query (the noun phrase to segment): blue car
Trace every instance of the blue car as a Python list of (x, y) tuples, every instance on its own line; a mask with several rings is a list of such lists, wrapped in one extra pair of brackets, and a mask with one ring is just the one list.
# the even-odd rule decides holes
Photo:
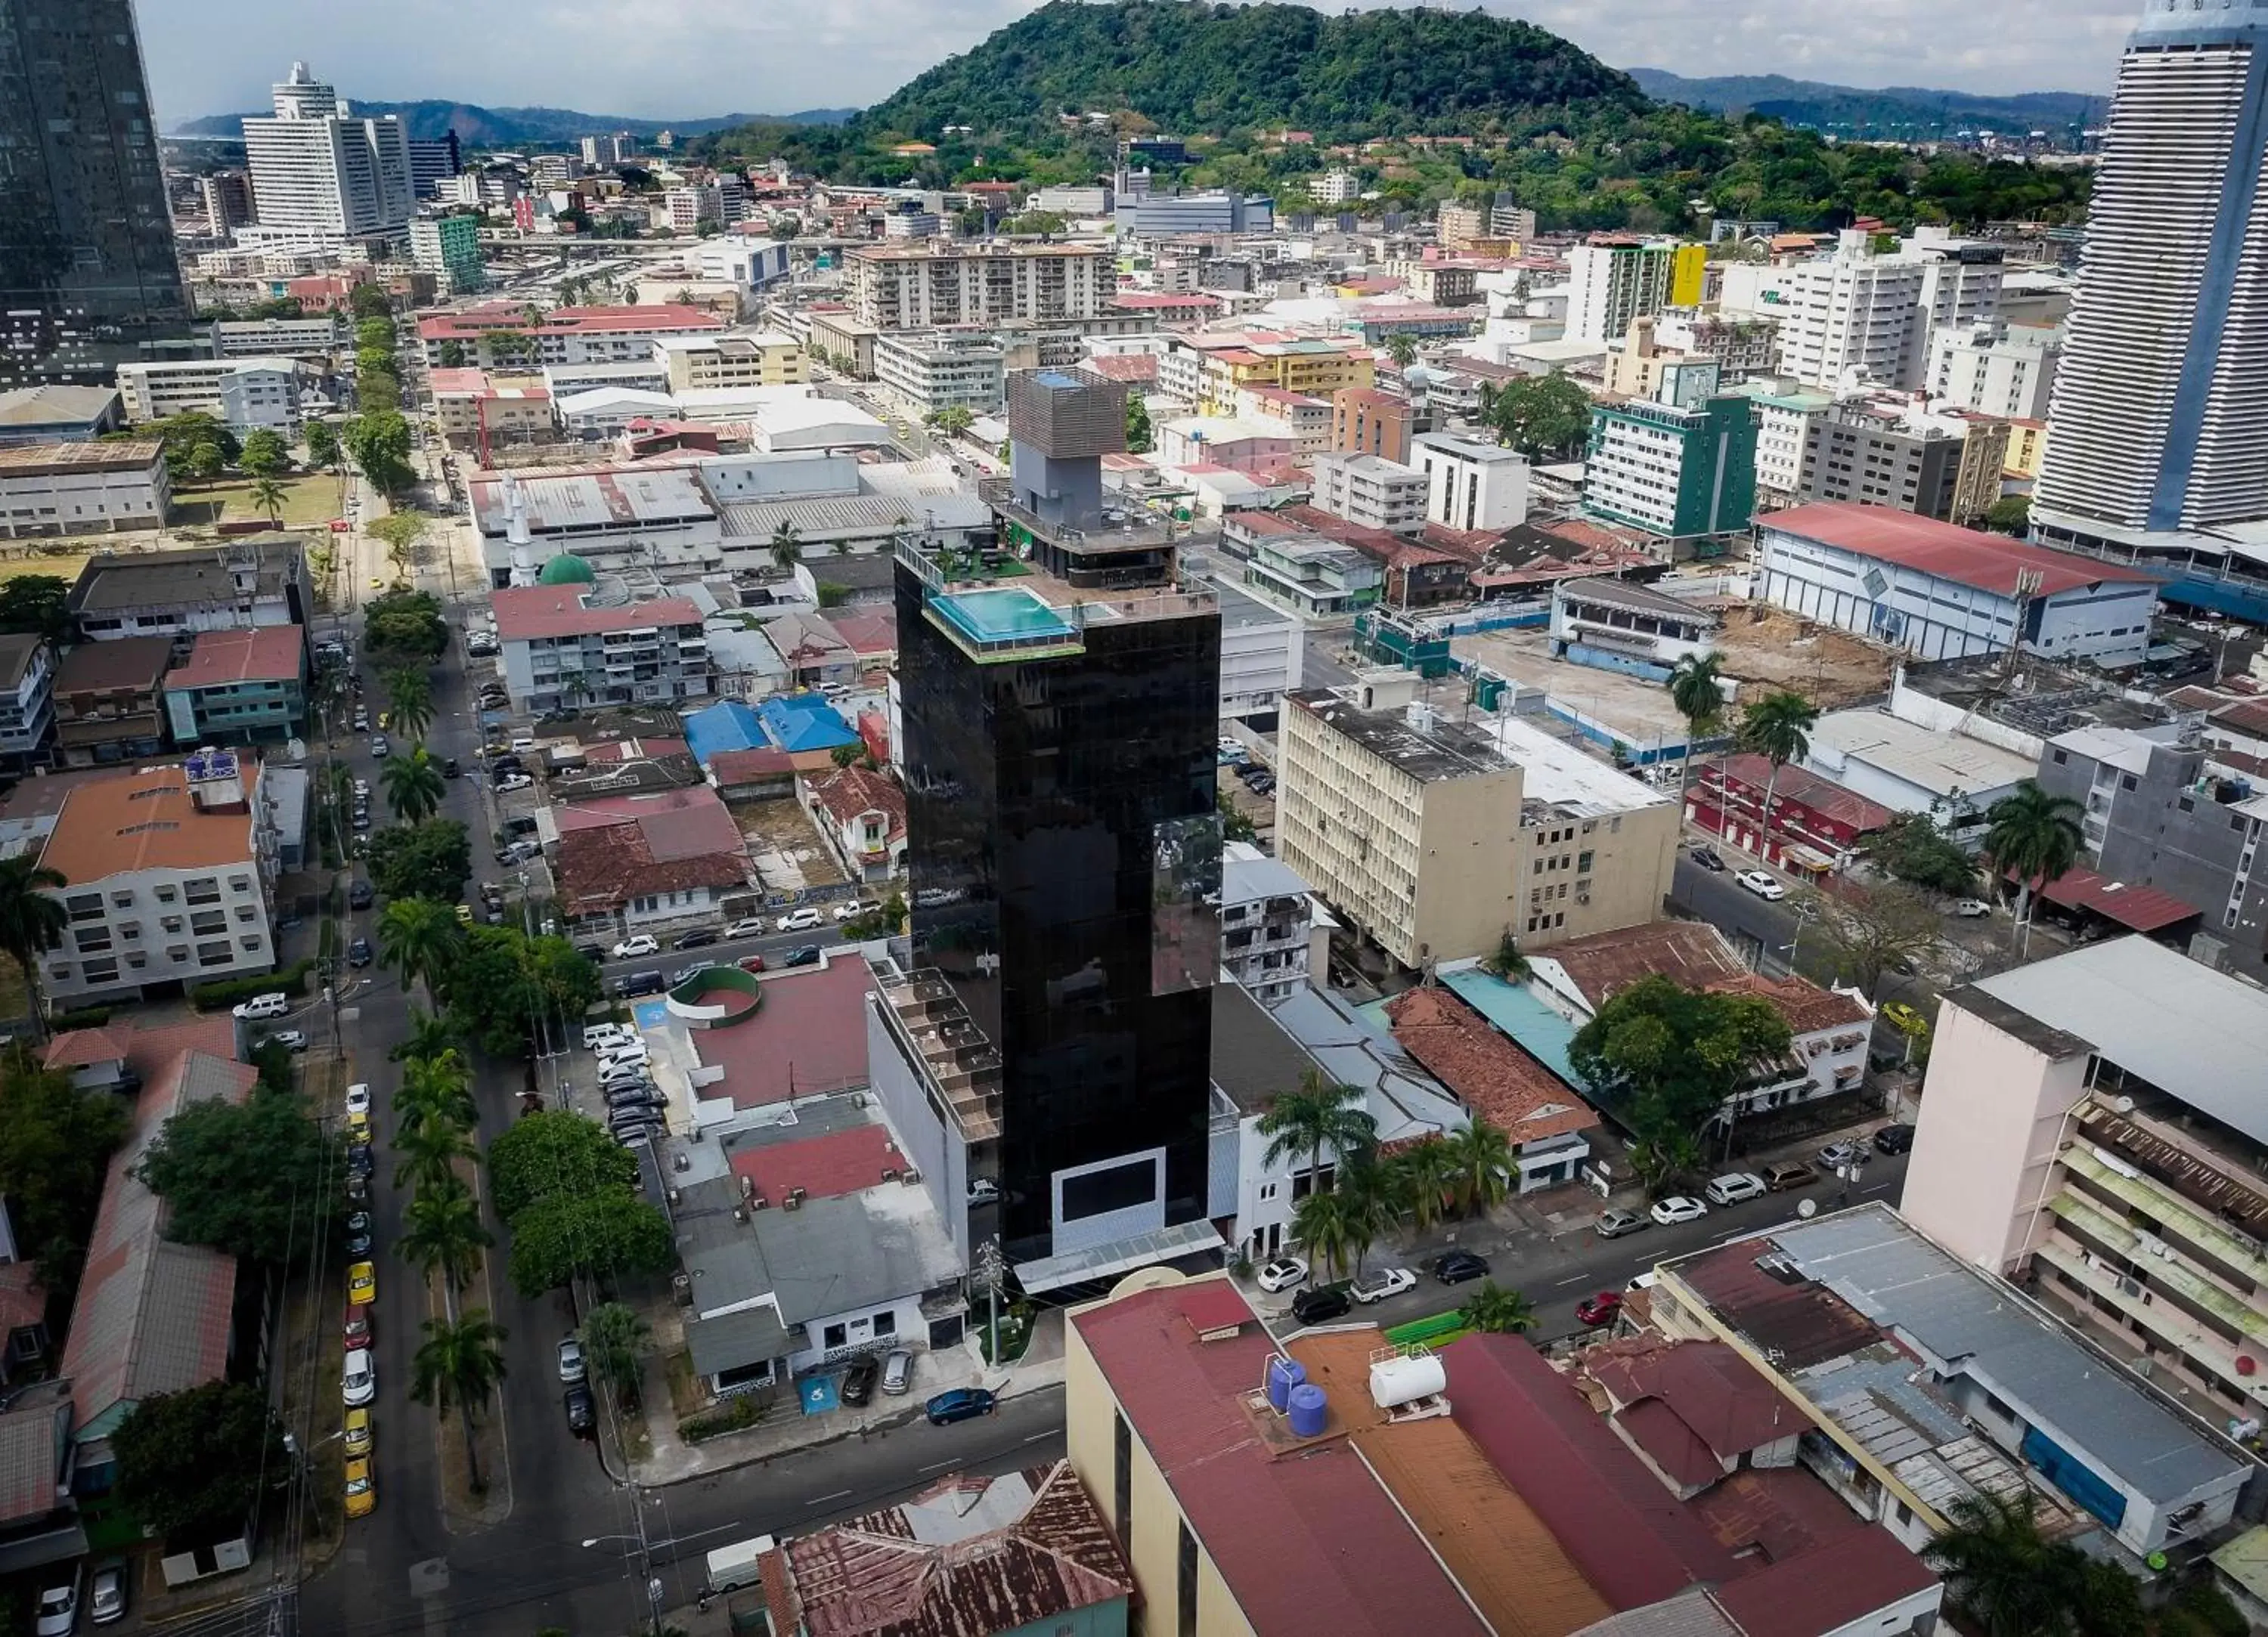
[(988, 1390), (975, 1388), (953, 1389), (938, 1394), (926, 1400), (925, 1410), (928, 1419), (932, 1425), (941, 1426), (994, 1413), (996, 1406), (995, 1394)]

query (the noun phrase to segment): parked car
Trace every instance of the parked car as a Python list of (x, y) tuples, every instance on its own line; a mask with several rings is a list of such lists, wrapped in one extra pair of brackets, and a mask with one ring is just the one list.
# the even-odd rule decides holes
[(532, 788), (534, 782), (533, 778), (523, 773), (515, 773), (502, 775), (497, 779), (495, 787), (498, 793), (511, 793)]
[(1429, 1271), (1436, 1281), (1444, 1284), (1454, 1284), (1485, 1277), (1489, 1271), (1489, 1264), (1484, 1257), (1469, 1251), (1454, 1250), (1436, 1257), (1430, 1265)]
[(1635, 1213), (1615, 1208), (1610, 1208), (1601, 1213), (1595, 1223), (1595, 1232), (1602, 1239), (1611, 1239), (1641, 1230), (1647, 1223), (1647, 1219)]
[(1687, 1196), (1672, 1196), (1654, 1203), (1649, 1214), (1658, 1225), (1673, 1226), (1697, 1220), (1707, 1215), (1707, 1208), (1701, 1200)]
[(351, 1264), (348, 1271), (348, 1299), (350, 1303), (359, 1305), (373, 1303), (375, 1298), (375, 1279), (374, 1266), (370, 1260), (361, 1260)]
[(1724, 1174), (1711, 1179), (1704, 1192), (1710, 1201), (1719, 1205), (1728, 1205), (1761, 1196), (1767, 1192), (1767, 1186), (1762, 1178), (1753, 1173), (1737, 1172)]
[(1767, 1165), (1764, 1176), (1768, 1190), (1774, 1192), (1788, 1191), (1810, 1186), (1818, 1180), (1818, 1174), (1811, 1166), (1797, 1162), (1783, 1162)]
[(370, 1516), (375, 1510), (375, 1494), (372, 1463), (368, 1457), (348, 1459), (343, 1471), (344, 1515), (350, 1519)]
[(563, 1384), (572, 1384), (585, 1381), (587, 1369), (581, 1344), (578, 1337), (571, 1335), (561, 1339), (556, 1350), (558, 1376)]
[(1366, 1305), (1400, 1294), (1415, 1287), (1418, 1277), (1410, 1269), (1390, 1266), (1375, 1270), (1348, 1286), (1348, 1294), (1357, 1302)]
[(1351, 1310), (1352, 1304), (1347, 1288), (1339, 1285), (1303, 1288), (1293, 1298), (1291, 1310), (1296, 1321), (1306, 1326), (1323, 1323), (1346, 1316)]
[(609, 1110), (632, 1110), (666, 1107), (666, 1095), (647, 1083), (630, 1083), (616, 1089), (609, 1088), (604, 1095)]
[(571, 1433), (578, 1438), (591, 1438), (595, 1433), (595, 1401), (587, 1386), (578, 1384), (566, 1389), (563, 1395), (563, 1408)]
[(1308, 1276), (1309, 1266), (1302, 1259), (1293, 1256), (1283, 1256), (1268, 1260), (1258, 1271), (1256, 1281), (1262, 1290), (1278, 1293), (1302, 1281)]
[(118, 1559), (109, 1559), (97, 1565), (91, 1582), (90, 1623), (94, 1626), (113, 1624), (123, 1619), (128, 1608), (128, 1577), (124, 1562)]
[(1910, 1124), (1896, 1123), (1882, 1127), (1873, 1134), (1872, 1142), (1877, 1152), (1886, 1156), (1895, 1156), (1909, 1152), (1913, 1145), (1916, 1129)]
[(713, 929), (696, 928), (680, 935), (674, 940), (673, 946), (675, 950), (683, 951), (711, 945), (719, 942), (719, 934)]
[(909, 1391), (914, 1357), (909, 1350), (898, 1349), (891, 1352), (884, 1362), (880, 1390), (887, 1396), (902, 1396)]
[(286, 1016), (291, 1008), (290, 997), (284, 993), (278, 991), (261, 994), (235, 1006), (232, 1010), (234, 1016), (249, 1021), (258, 1021)]
[(818, 946), (807, 945), (796, 948), (786, 952), (781, 958), (782, 966), (789, 969), (821, 964), (821, 951)]
[(590, 943), (582, 943), (575, 945), (576, 952), (585, 959), (595, 963), (603, 960), (608, 953), (604, 945)]
[(972, 1205), (990, 1205), (998, 1203), (1003, 1194), (997, 1179), (987, 1177), (978, 1177), (969, 1179), (967, 1189), (967, 1201)]
[(853, 899), (836, 905), (832, 913), (832, 919), (838, 924), (854, 920), (865, 912), (865, 906), (858, 900)]
[(350, 942), (348, 958), (350, 967), (359, 969), (370, 966), (374, 958), (374, 951), (371, 942), (367, 937), (357, 936)]
[(1620, 1313), (1623, 1304), (1623, 1297), (1619, 1293), (1609, 1290), (1599, 1292), (1578, 1304), (1575, 1311), (1578, 1321), (1586, 1326), (1597, 1327), (1611, 1324)]
[(1723, 872), (1727, 868), (1722, 858), (1710, 847), (1701, 847), (1694, 849), (1690, 855), (1694, 864), (1706, 872)]
[(342, 1345), (345, 1349), (370, 1347), (374, 1330), (374, 1309), (366, 1305), (350, 1305), (345, 1310), (342, 1331)]
[(1955, 901), (1951, 907), (1951, 913), (1959, 918), (1979, 918), (1989, 917), (1992, 913), (1992, 905), (1985, 901), (1971, 898), (1963, 898)]
[(346, 1154), (346, 1166), (350, 1174), (367, 1178), (373, 1175), (375, 1171), (375, 1157), (372, 1148), (366, 1140), (358, 1145), (350, 1141)]
[(660, 993), (666, 987), (662, 974), (659, 972), (644, 972), (628, 975), (616, 981), (615, 993), (623, 998), (636, 998)]
[(382, 734), (372, 735), (370, 743), (370, 753), (374, 759), (384, 760), (390, 756), (390, 745), (386, 737)]
[(308, 1048), (308, 1038), (304, 1031), (297, 1030), (288, 1030), (275, 1032), (266, 1037), (262, 1044), (273, 1043), (282, 1046), (289, 1052), (295, 1053), (303, 1053)]
[(1776, 901), (1786, 897), (1786, 888), (1775, 877), (1764, 870), (1746, 870), (1735, 876), (1735, 882), (1745, 890), (1768, 901)]
[(846, 1371), (839, 1390), (840, 1403), (846, 1406), (859, 1406), (870, 1401), (880, 1376), (880, 1366), (872, 1355), (854, 1359)]
[(935, 1395), (925, 1402), (924, 1412), (932, 1425), (941, 1426), (993, 1413), (996, 1408), (996, 1398), (991, 1391), (980, 1388), (957, 1388)]
[(349, 1407), (366, 1406), (375, 1400), (375, 1366), (372, 1354), (368, 1348), (358, 1348), (345, 1353), (342, 1377), (343, 1402)]
[(354, 1215), (362, 1218), (362, 1225), (357, 1228), (351, 1218), (345, 1232), (345, 1252), (352, 1258), (367, 1258), (373, 1249), (373, 1238), (367, 1213), (358, 1212)]
[(359, 1113), (368, 1115), (372, 1106), (372, 1091), (367, 1083), (354, 1083), (348, 1087), (345, 1096), (345, 1111), (350, 1115)]
[(350, 884), (349, 894), (350, 908), (355, 910), (363, 910), (371, 907), (374, 900), (373, 888), (367, 880), (357, 879)]
[(710, 963), (700, 961), (680, 968), (669, 974), (668, 987), (674, 988), (687, 982), (707, 970)]
[(616, 960), (642, 957), (658, 953), (659, 950), (659, 941), (651, 935), (640, 934), (618, 942), (610, 949), (610, 958)]
[(1823, 1147), (1816, 1155), (1816, 1163), (1822, 1171), (1831, 1173), (1855, 1162), (1863, 1163), (1865, 1151), (1861, 1145), (1854, 1141), (1841, 1141)]
[(825, 914), (816, 907), (806, 907), (781, 916), (776, 923), (776, 931), (782, 934), (818, 929), (826, 924)]
[(461, 769), (460, 759), (453, 757), (445, 759), (444, 772), (446, 779), (454, 780), (461, 777)]
[(48, 1588), (40, 1594), (33, 1628), (36, 1637), (69, 1637), (76, 1626), (80, 1604), (80, 1584), (75, 1570), (67, 1582)]
[(737, 941), (766, 936), (770, 929), (768, 924), (761, 916), (737, 920), (723, 930), (722, 936), (726, 941)]

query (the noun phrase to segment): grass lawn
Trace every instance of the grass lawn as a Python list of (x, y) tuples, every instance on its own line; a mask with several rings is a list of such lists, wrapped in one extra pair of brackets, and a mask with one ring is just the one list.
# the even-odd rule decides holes
[[(250, 480), (229, 479), (205, 485), (186, 487), (174, 495), (172, 520), (176, 525), (216, 526), (224, 522), (266, 521), (266, 514), (252, 504)], [(341, 500), (340, 480), (329, 473), (318, 472), (278, 480), (284, 492), (281, 522), (285, 529), (319, 528), (338, 515)]]
[(35, 545), (25, 554), (0, 559), (0, 582), (26, 575), (47, 575), (74, 584), (91, 554), (82, 541), (75, 540), (53, 549)]

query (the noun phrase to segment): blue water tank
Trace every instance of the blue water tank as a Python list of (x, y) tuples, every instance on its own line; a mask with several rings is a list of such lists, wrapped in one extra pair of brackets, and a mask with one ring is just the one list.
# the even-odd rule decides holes
[(1301, 1438), (1318, 1436), (1324, 1431), (1328, 1415), (1327, 1398), (1322, 1389), (1312, 1384), (1303, 1384), (1292, 1390), (1289, 1395), (1289, 1420), (1293, 1435)]
[(1265, 1387), (1267, 1398), (1271, 1408), (1278, 1413), (1285, 1412), (1292, 1392), (1306, 1382), (1306, 1371), (1300, 1362), (1277, 1354), (1270, 1358), (1266, 1375)]

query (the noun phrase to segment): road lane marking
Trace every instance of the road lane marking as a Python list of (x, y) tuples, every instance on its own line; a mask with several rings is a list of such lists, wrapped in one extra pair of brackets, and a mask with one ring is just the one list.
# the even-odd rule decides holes
[(1024, 1437), (1020, 1442), (1027, 1444), (1053, 1438), (1061, 1435), (1059, 1430), (1049, 1430)]
[(833, 1501), (847, 1498), (852, 1495), (855, 1492), (850, 1489), (845, 1490), (818, 1497), (806, 1502), (806, 1508), (819, 1506)]
[(1555, 1282), (1553, 1288), (1560, 1288), (1587, 1282), (1593, 1275), (1584, 1273), (1579, 1273), (1570, 1277)]
[(928, 1473), (960, 1464), (959, 1462), (949, 1460), (917, 1467), (917, 1473)]

